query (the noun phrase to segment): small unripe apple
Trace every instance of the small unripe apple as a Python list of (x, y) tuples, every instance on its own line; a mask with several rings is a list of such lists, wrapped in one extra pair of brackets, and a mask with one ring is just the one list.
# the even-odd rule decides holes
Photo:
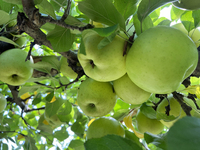
[(87, 140), (88, 139), (95, 138), (99, 138), (105, 136), (109, 134), (113, 134), (118, 135), (124, 137), (125, 135), (125, 131), (121, 124), (115, 119), (111, 117), (100, 117), (102, 118), (98, 118), (93, 121), (88, 128), (86, 135)]
[(27, 38), (23, 36), (21, 37), (20, 37), (15, 41), (20, 47), (24, 45), (26, 42)]
[(82, 81), (82, 82), (79, 87), (78, 91), (77, 102), (79, 106), (84, 113), (89, 116), (96, 117), (101, 117), (107, 114), (112, 111), (116, 103), (117, 97), (115, 92), (114, 92), (112, 84), (109, 82), (101, 82), (94, 80), (90, 78), (85, 79), (87, 80)]
[(154, 134), (158, 134), (163, 131), (164, 127), (164, 125), (158, 120), (149, 118), (146, 116), (139, 110), (137, 113), (136, 118), (136, 125), (139, 131), (139, 132), (143, 133), (148, 132)]
[(5, 96), (0, 93), (0, 113), (2, 113), (5, 109), (7, 105), (7, 101), (5, 97), (3, 97)]

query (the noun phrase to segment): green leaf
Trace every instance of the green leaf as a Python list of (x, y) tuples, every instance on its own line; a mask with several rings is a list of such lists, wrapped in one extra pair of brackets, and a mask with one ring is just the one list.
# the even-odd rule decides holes
[(114, 33), (118, 30), (119, 26), (117, 23), (116, 25), (104, 28), (93, 28), (92, 30), (96, 31), (100, 36), (105, 37), (109, 36)]
[(137, 4), (139, 0), (115, 0), (114, 3), (115, 6), (117, 10), (121, 13), (125, 20), (129, 19), (127, 18), (129, 17), (135, 13), (137, 9)]
[(179, 118), (179, 116), (175, 117), (176, 116), (170, 115), (168, 116), (167, 114), (159, 112), (158, 110), (156, 113), (157, 120), (161, 120), (162, 118), (162, 120), (167, 122), (172, 121), (178, 118)]
[[(12, 41), (12, 40), (2, 36), (0, 36), (0, 41), (1, 41), (12, 44), (18, 47), (21, 47), (19, 45)], [(1, 19), (0, 21), (1, 23)], [(1, 11), (1, 10), (0, 9), (0, 11)]]
[(113, 33), (110, 35), (102, 39), (97, 46), (98, 49), (102, 49), (103, 48), (112, 42), (113, 40), (117, 34), (115, 31), (114, 33)]
[(5, 0), (0, 0), (0, 9), (8, 13), (9, 13), (13, 6), (13, 4), (7, 3), (3, 1)]
[(57, 0), (55, 1), (51, 0), (50, 2), (55, 10), (58, 12), (60, 11), (60, 7), (62, 6), (62, 7), (66, 6), (68, 1), (66, 0)]
[(94, 21), (103, 23), (109, 25), (113, 26), (111, 25), (119, 24), (120, 28), (123, 30), (125, 30), (125, 21), (122, 15), (119, 13), (110, 0), (86, 0), (79, 2), (78, 6), (79, 10), (85, 14), (87, 16)]
[(83, 137), (85, 130), (85, 124), (77, 121), (71, 126), (71, 130), (77, 135), (83, 138)]
[(160, 16), (161, 7), (160, 7), (155, 10), (149, 15), (153, 22), (155, 22)]
[(0, 10), (0, 25), (7, 23), (9, 21), (10, 17), (8, 13), (2, 10)]
[(75, 39), (75, 35), (73, 34), (71, 34), (70, 30), (59, 26), (57, 26), (53, 29), (55, 30), (50, 31), (47, 35), (47, 39), (50, 41), (54, 51), (57, 52), (64, 52), (68, 51), (71, 47)]
[(199, 26), (200, 24), (200, 10), (196, 10), (192, 12), (192, 15), (194, 19), (194, 24), (195, 28)]
[(138, 18), (140, 22), (143, 22), (146, 17), (153, 11), (158, 8), (170, 2), (176, 1), (178, 0), (142, 0), (139, 5), (138, 7), (138, 11), (137, 12)]
[(140, 146), (143, 144), (140, 143), (140, 139), (132, 132), (128, 130), (125, 130), (125, 138), (126, 138), (133, 141), (138, 145)]
[(58, 60), (57, 56), (46, 56), (42, 58), (42, 62), (46, 62), (50, 64), (51, 66), (51, 68), (53, 68), (57, 70), (59, 70), (60, 64), (59, 60)]
[(2, 0), (8, 3), (17, 4), (17, 5), (22, 4), (22, 1), (20, 0)]
[(36, 142), (35, 141), (32, 137), (28, 136), (29, 137), (25, 137), (25, 143), (23, 147), (25, 148), (23, 149), (32, 150), (38, 150), (36, 146), (35, 145)]
[(157, 119), (156, 116), (156, 111), (150, 106), (146, 105), (146, 103), (143, 103), (140, 108), (140, 111), (147, 117), (151, 119)]
[(171, 13), (170, 11), (172, 21), (178, 20), (180, 17), (185, 11), (185, 10), (180, 9), (176, 7), (175, 8), (172, 4)]
[(142, 23), (140, 22), (136, 14), (133, 18), (134, 26), (135, 26), (135, 30), (137, 34), (138, 35), (145, 31), (146, 30), (154, 26), (152, 21), (150, 17), (148, 16), (144, 19)]
[(48, 94), (45, 98), (45, 99), (47, 102), (51, 102), (52, 98), (53, 100), (54, 95), (54, 91), (52, 91), (52, 92)]
[(8, 150), (8, 145), (4, 143), (2, 143), (2, 149), (4, 150)]
[(42, 85), (30, 85), (32, 86), (28, 85), (25, 85), (21, 87), (19, 91), (18, 96), (19, 97), (25, 93), (29, 92), (32, 93), (33, 93), (38, 90), (41, 86)]
[(123, 100), (119, 99), (118, 99), (115, 105), (114, 110), (115, 111), (117, 111), (123, 109), (129, 109), (130, 105), (130, 104), (124, 102)]
[(46, 105), (45, 110), (45, 114), (50, 117), (56, 114), (58, 110), (63, 103), (63, 100), (60, 98), (56, 97), (56, 101), (55, 101), (51, 103), (47, 102)]
[[(158, 25), (161, 25), (170, 26), (171, 22), (170, 20), (166, 19), (162, 20), (161, 23), (160, 21)], [(159, 17), (159, 19), (160, 19), (160, 18)]]
[(84, 145), (87, 150), (142, 150), (142, 148), (136, 144), (136, 143), (130, 140), (117, 135), (108, 135), (106, 136), (105, 136), (101, 138), (96, 138), (87, 140)]
[(63, 103), (57, 112), (57, 115), (60, 120), (60, 121), (65, 122), (69, 122), (70, 120), (71, 119), (72, 119), (74, 115), (74, 111), (71, 103), (67, 100), (67, 101), (64, 102), (66, 103)]
[(172, 150), (178, 150), (176, 149), (185, 150), (190, 150), (188, 149), (195, 150), (199, 150), (200, 132), (200, 119), (198, 118), (192, 117), (188, 117), (188, 116), (181, 119), (180, 119), (176, 122), (174, 124), (169, 130), (167, 134), (166, 139), (167, 149)]
[(167, 150), (166, 143), (166, 134), (155, 135), (147, 132), (144, 133), (144, 138), (148, 145), (149, 144), (151, 143), (162, 149), (163, 150)]
[(42, 0), (42, 2), (38, 4), (37, 5), (38, 9), (39, 7), (40, 12), (45, 14), (49, 15), (55, 19), (56, 19), (56, 16), (52, 5), (46, 0)]
[(18, 123), (19, 125), (19, 118), (20, 117), (16, 118), (16, 115), (15, 118), (4, 118), (3, 122), (4, 121), (5, 124), (6, 122), (9, 126), (11, 131), (12, 129), (13, 131), (19, 128)]
[(58, 139), (60, 141), (62, 141), (68, 138), (69, 136), (68, 132), (67, 131), (65, 126), (60, 129), (62, 130), (57, 131), (54, 133), (54, 137)]
[(84, 146), (84, 142), (80, 140), (72, 140), (69, 145), (69, 147), (73, 149), (74, 150), (85, 150)]
[(119, 121), (122, 121), (125, 116), (127, 116), (130, 110), (128, 109), (121, 109), (117, 111), (111, 116), (114, 118)]
[(188, 32), (192, 30), (194, 27), (194, 19), (192, 15), (192, 11), (185, 11), (181, 16), (180, 18), (182, 23)]
[(80, 49), (79, 53), (86, 55), (85, 47), (84, 42), (82, 37), (81, 40), (80, 48), (79, 51)]

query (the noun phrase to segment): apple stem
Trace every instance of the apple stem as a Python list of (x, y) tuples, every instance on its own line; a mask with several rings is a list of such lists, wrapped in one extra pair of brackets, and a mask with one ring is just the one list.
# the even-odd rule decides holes
[(92, 64), (92, 68), (94, 68), (95, 65), (93, 61), (91, 59), (90, 61), (91, 66)]
[(90, 102), (89, 107), (94, 108), (95, 106), (95, 104), (91, 103)]

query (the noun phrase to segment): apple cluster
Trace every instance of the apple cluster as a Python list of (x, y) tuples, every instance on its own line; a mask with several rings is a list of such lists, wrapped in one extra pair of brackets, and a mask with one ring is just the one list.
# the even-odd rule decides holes
[(33, 67), (32, 69), (31, 64), (33, 64), (33, 60), (31, 56), (30, 55), (30, 60), (25, 61), (28, 55), (29, 54), (25, 51), (20, 49), (14, 48), (15, 49), (10, 49), (4, 52), (0, 55), (0, 70), (1, 74), (0, 75), (0, 79), (1, 81), (10, 85), (17, 86), (24, 84), (29, 78), (31, 78), (33, 71)]
[[(124, 102), (135, 105), (140, 105), (148, 100), (152, 93), (157, 94), (169, 94), (177, 90), (181, 84), (196, 68), (198, 60), (198, 55), (197, 48), (193, 40), (185, 33), (174, 27), (158, 26), (146, 30), (137, 37), (125, 56), (123, 54), (125, 42), (129, 39), (125, 35), (121, 33), (115, 37), (111, 43), (101, 48), (98, 44), (104, 39), (98, 33), (91, 29), (83, 31), (82, 37), (85, 48), (85, 55), (79, 50), (78, 55), (78, 59), (85, 73), (88, 77), (81, 84), (78, 90), (77, 102), (82, 111), (87, 115), (93, 117), (101, 117), (106, 115), (111, 112), (115, 105), (117, 97), (121, 98)], [(163, 120), (162, 122), (156, 119), (151, 119), (146, 116), (139, 110), (136, 116), (136, 120), (138, 129), (142, 134), (147, 131), (156, 134), (160, 133), (163, 129), (164, 125), (170, 127), (174, 122), (167, 123)], [(172, 115), (178, 118), (180, 116), (182, 117), (186, 115), (183, 111), (181, 116), (181, 108), (179, 104), (180, 109), (174, 111)], [(166, 104), (164, 100), (158, 108), (158, 114), (163, 112), (164, 108)]]

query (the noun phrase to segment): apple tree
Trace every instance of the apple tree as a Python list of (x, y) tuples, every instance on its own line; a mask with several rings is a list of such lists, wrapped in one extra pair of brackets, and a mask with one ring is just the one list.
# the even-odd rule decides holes
[(199, 62), (200, 40), (200, 0), (63, 0), (0, 0), (0, 149), (5, 150), (111, 150), (180, 150), (198, 150), (200, 146), (200, 66)]

